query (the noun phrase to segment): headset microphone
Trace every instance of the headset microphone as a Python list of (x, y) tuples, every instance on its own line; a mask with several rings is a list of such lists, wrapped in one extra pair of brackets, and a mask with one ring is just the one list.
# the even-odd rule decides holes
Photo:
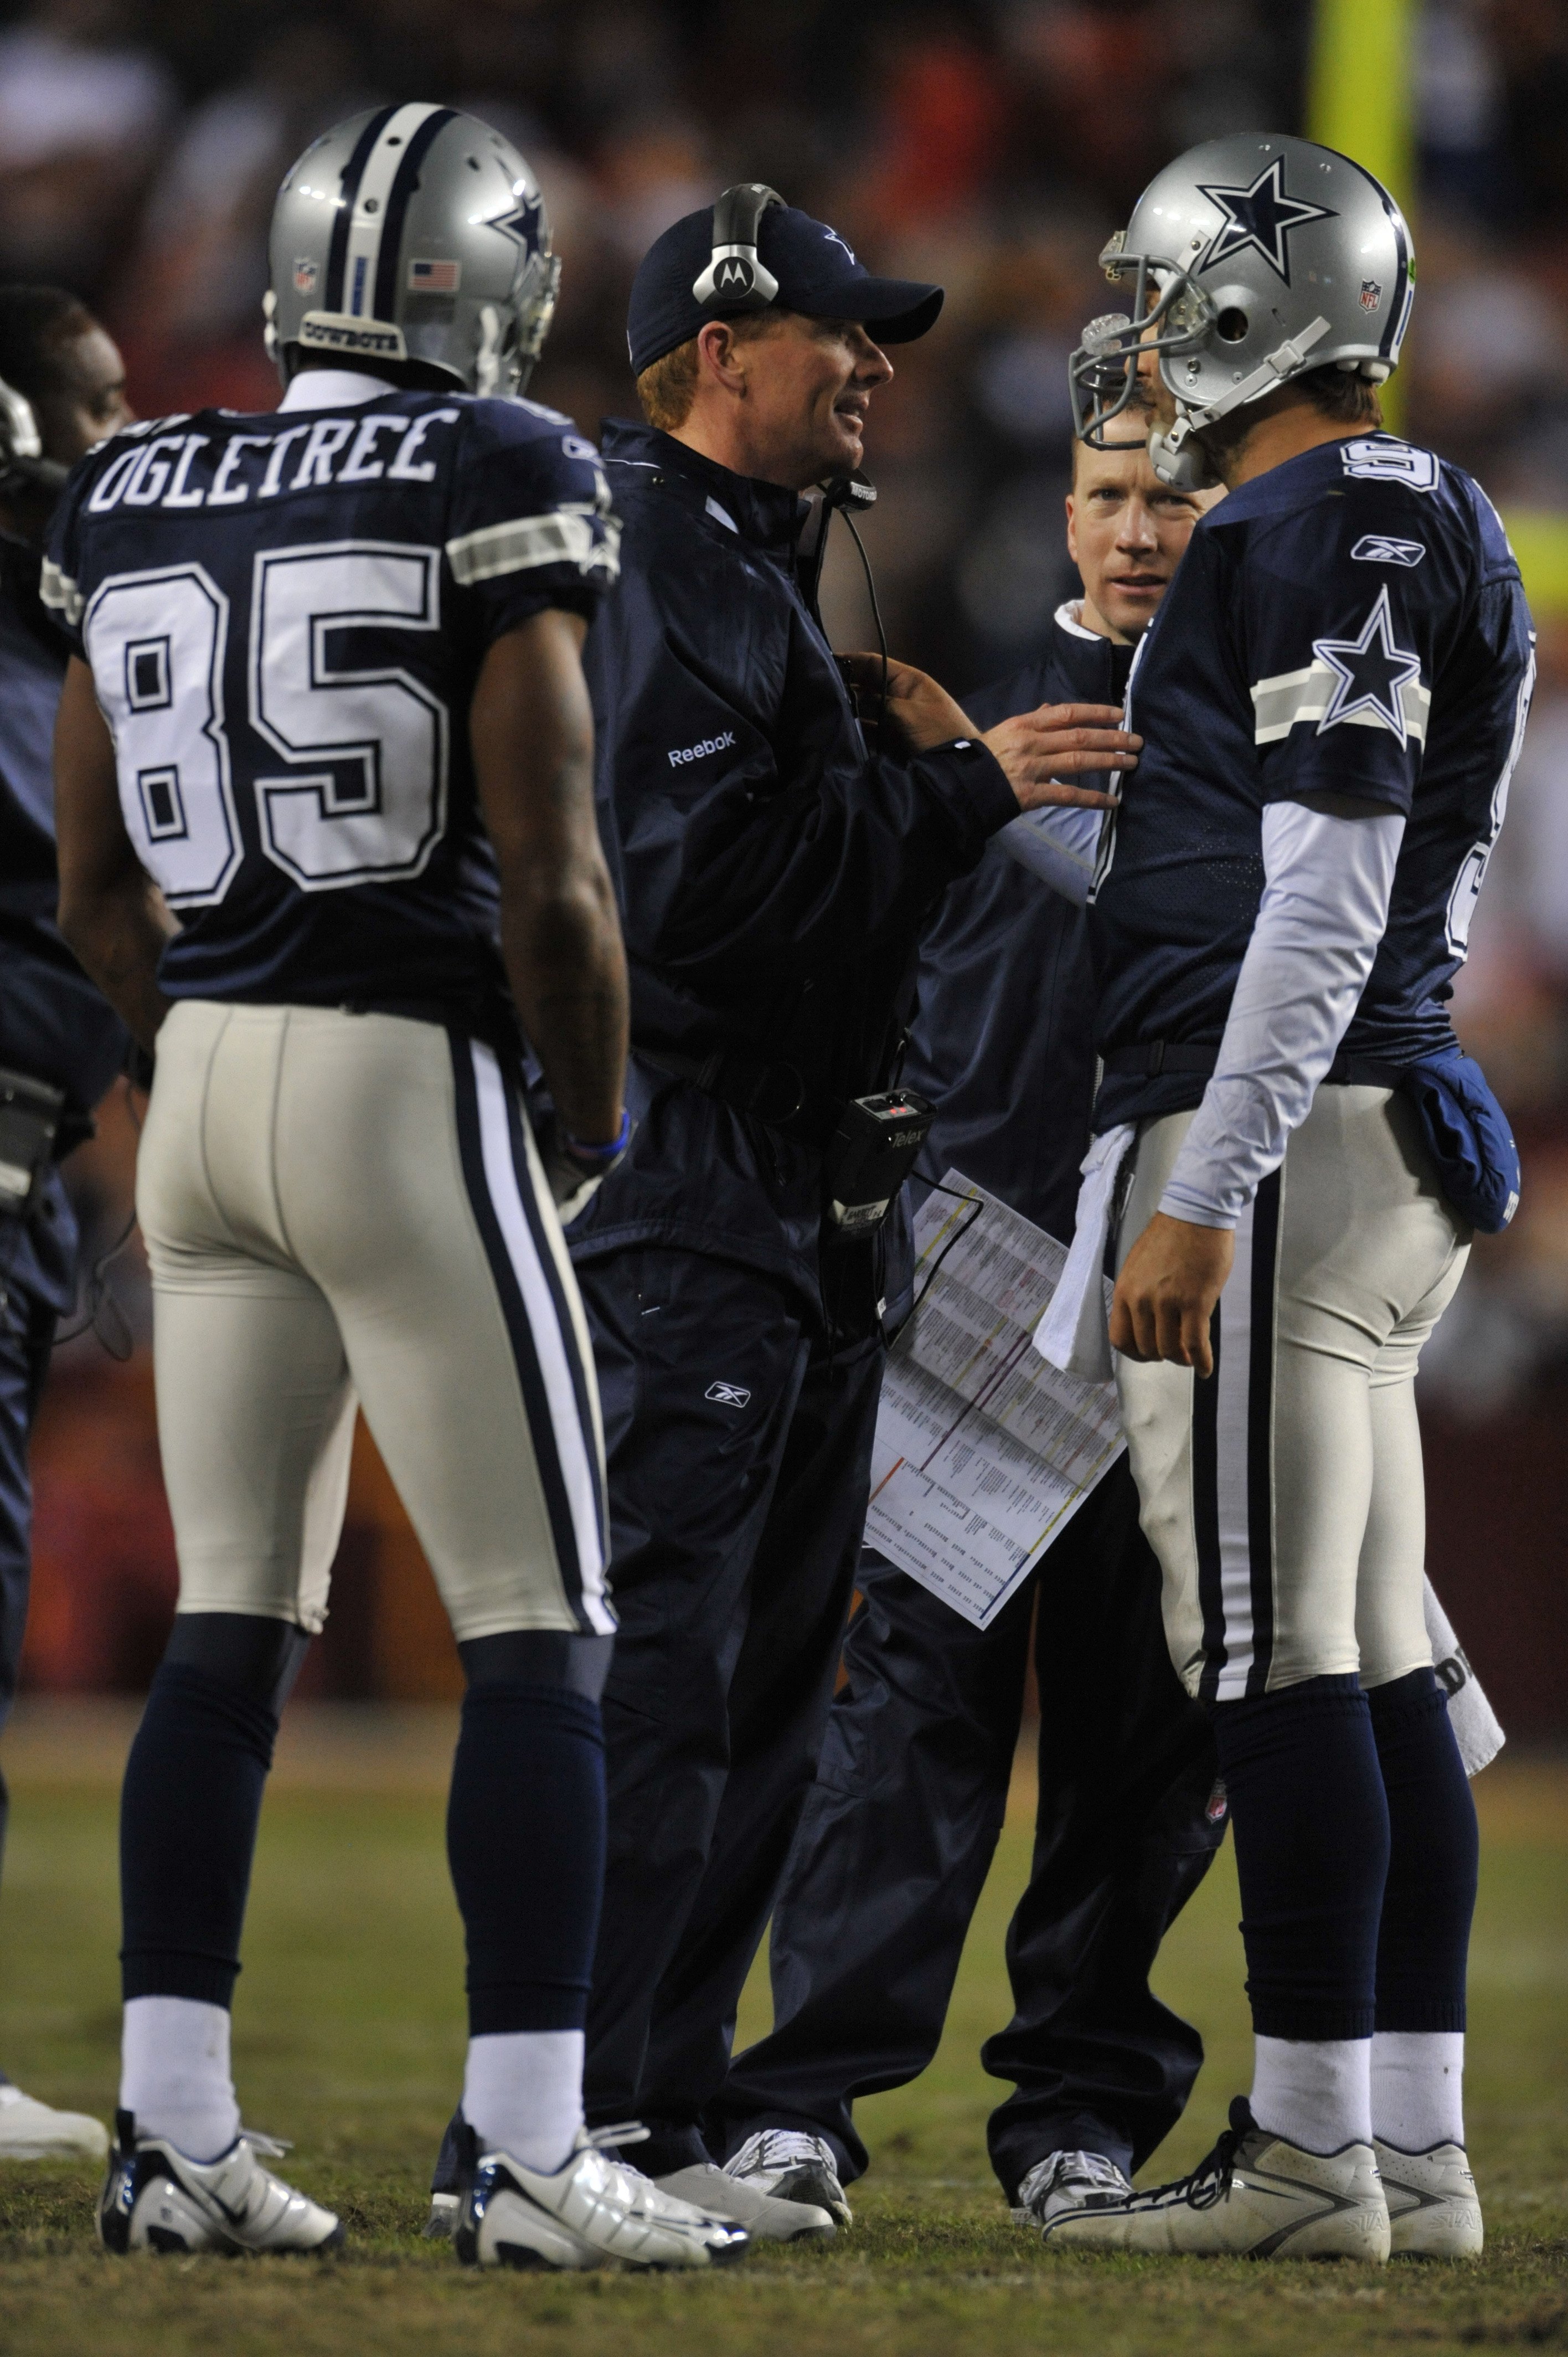
[(778, 281), (758, 258), (757, 239), (761, 217), (771, 206), (786, 210), (784, 200), (774, 188), (759, 182), (735, 185), (722, 194), (714, 206), (711, 257), (693, 285), (693, 297), (700, 304), (720, 312), (767, 308), (779, 296)]

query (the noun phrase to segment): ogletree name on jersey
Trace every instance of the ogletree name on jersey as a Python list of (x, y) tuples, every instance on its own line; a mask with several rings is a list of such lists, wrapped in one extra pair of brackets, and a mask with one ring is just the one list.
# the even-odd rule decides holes
[[(132, 444), (106, 466), (85, 503), (89, 513), (101, 514), (116, 508), (179, 510), (234, 506), (290, 491), (362, 485), (381, 480), (432, 484), (436, 475), (435, 457), (420, 455), (432, 432), (458, 424), (461, 412), (444, 406), (413, 417), (387, 413), (338, 416), (312, 414), (281, 431), (216, 437), (199, 433), (157, 434)], [(213, 446), (222, 450), (215, 468), (199, 454)]]

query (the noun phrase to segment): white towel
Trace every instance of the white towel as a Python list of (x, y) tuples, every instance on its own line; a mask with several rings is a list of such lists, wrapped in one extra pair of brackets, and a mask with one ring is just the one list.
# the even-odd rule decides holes
[(1507, 1738), (1442, 1607), (1428, 1577), (1424, 1584), (1423, 1605), (1426, 1631), (1432, 1644), (1434, 1670), (1446, 1693), (1450, 1722), (1467, 1776), (1474, 1777), (1494, 1759)]
[(1135, 1137), (1135, 1125), (1123, 1124), (1095, 1138), (1081, 1166), (1082, 1176), (1072, 1244), (1054, 1293), (1035, 1331), (1034, 1343), (1039, 1353), (1060, 1371), (1102, 1383), (1113, 1376), (1102, 1280), (1114, 1194), (1123, 1164)]

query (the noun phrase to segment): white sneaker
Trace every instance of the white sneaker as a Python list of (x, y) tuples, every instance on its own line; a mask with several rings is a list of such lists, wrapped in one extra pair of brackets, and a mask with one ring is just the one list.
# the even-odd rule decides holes
[(116, 2136), (98, 2210), (98, 2237), (107, 2250), (119, 2254), (146, 2248), (161, 2253), (234, 2252), (278, 2253), (321, 2252), (340, 2246), (345, 2236), (338, 2217), (263, 2167), (257, 2154), (278, 2157), (289, 2147), (280, 2141), (243, 2128), (233, 2145), (210, 2163), (197, 2163), (163, 2139), (137, 2136), (132, 2114), (116, 2115)]
[(837, 2233), (835, 2220), (828, 2210), (798, 2199), (781, 2199), (710, 2162), (690, 2166), (654, 2180), (662, 2192), (692, 2204), (712, 2216), (727, 2219), (744, 2227), (755, 2239), (787, 2243), (812, 2236), (830, 2238)]
[(1033, 2167), (1019, 2183), (1017, 2202), (1010, 2213), (1016, 2225), (1044, 2227), (1068, 2212), (1100, 2209), (1132, 2196), (1132, 2184), (1121, 2169), (1103, 2155), (1080, 2149), (1053, 2152)]
[(467, 2266), (587, 2270), (612, 2262), (637, 2268), (706, 2267), (732, 2263), (744, 2255), (750, 2239), (742, 2228), (666, 2194), (641, 2173), (608, 2158), (581, 2131), (573, 2153), (553, 2175), (531, 2169), (501, 2150), (480, 2155), (453, 2232), (457, 2255)]
[(1208, 2158), (1190, 2177), (1092, 2209), (1073, 2209), (1044, 2225), (1044, 2240), (1053, 2246), (1265, 2257), (1347, 2258), (1381, 2265), (1391, 2253), (1389, 2216), (1371, 2146), (1355, 2142), (1326, 2157), (1310, 2153), (1256, 2126), (1244, 2098), (1232, 2103), (1230, 2126)]
[(1481, 2255), (1484, 2239), (1482, 2214), (1465, 2148), (1449, 2141), (1418, 2154), (1408, 2153), (1375, 2138), (1374, 2147), (1391, 2220), (1391, 2255), (1429, 2258), (1468, 2259)]
[(0, 2079), (0, 2160), (33, 2160), (50, 2158), (77, 2157), (102, 2163), (107, 2156), (110, 2136), (102, 2123), (91, 2116), (51, 2107), (26, 2094), (9, 2080)]
[(838, 2177), (834, 2153), (824, 2138), (808, 2133), (787, 2130), (767, 2129), (754, 2133), (725, 2165), (724, 2174), (758, 2193), (826, 2212), (845, 2228), (853, 2223), (853, 2214)]

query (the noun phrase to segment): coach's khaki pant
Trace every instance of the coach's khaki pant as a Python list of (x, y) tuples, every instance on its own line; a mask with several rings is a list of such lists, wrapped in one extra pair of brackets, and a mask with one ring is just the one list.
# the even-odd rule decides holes
[(615, 1626), (605, 1591), (602, 1445), (591, 1350), (554, 1210), (515, 1092), (489, 1048), (435, 1026), (386, 1016), (188, 1000), (177, 1003), (159, 1033), (155, 1086), (140, 1157), (136, 1200), (153, 1271), (158, 1429), (178, 1553), (181, 1612), (231, 1611), (321, 1627), (344, 1512), (357, 1398), (424, 1550), (459, 1640), (519, 1630), (607, 1631)]
[[(1470, 1236), (1440, 1191), (1409, 1102), (1387, 1090), (1327, 1084), (1237, 1229), (1235, 1264), (1216, 1315), (1216, 1373), (1200, 1383), (1188, 1370), (1117, 1357), (1117, 1380), (1144, 1530), (1162, 1564), (1166, 1640), (1187, 1690), (1208, 1700), (1232, 1700), (1326, 1674), (1357, 1673), (1370, 1688), (1432, 1663), (1423, 1609), (1425, 1523), (1422, 1457), (1413, 1387), (1419, 1351), (1458, 1286)], [(1153, 1120), (1138, 1136), (1133, 1181), (1118, 1236), (1118, 1266), (1155, 1211), (1193, 1114)]]

